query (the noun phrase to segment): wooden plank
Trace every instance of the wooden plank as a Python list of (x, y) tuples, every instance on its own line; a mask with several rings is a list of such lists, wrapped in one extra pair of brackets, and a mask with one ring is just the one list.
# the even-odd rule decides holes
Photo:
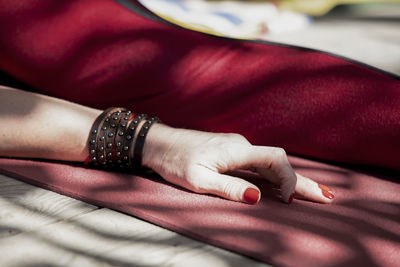
[(46, 190), (28, 184), (0, 174), (0, 239), (7, 236), (19, 234), (20, 232), (30, 231), (39, 227), (63, 220), (98, 209), (98, 207)]
[(100, 209), (95, 211), (77, 216), (71, 219), (47, 225), (32, 231), (21, 233), (17, 235), (0, 238), (0, 266), (61, 266), (65, 265), (74, 266), (205, 266), (269, 266), (231, 252), (214, 247), (191, 239), (133, 217), (108, 209)]
[(85, 266), (204, 266), (270, 266), (252, 260), (243, 256), (199, 242), (125, 214), (107, 209), (99, 209), (95, 206), (46, 190), (39, 188), (0, 174), (0, 266), (58, 266), (62, 265)]

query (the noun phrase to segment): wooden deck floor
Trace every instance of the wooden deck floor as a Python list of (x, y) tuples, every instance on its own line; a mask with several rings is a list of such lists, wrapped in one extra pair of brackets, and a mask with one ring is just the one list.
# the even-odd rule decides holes
[(191, 266), (271, 266), (253, 260), (240, 255), (199, 242), (125, 214), (112, 210), (95, 206), (46, 190), (30, 185), (0, 174), (0, 266), (22, 266), (26, 267), (41, 266)]

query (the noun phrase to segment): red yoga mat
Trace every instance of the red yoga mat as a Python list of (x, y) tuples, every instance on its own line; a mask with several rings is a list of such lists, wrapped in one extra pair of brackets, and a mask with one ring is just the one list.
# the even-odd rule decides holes
[(385, 177), (376, 173), (351, 170), (344, 168), (308, 160), (291, 157), (290, 160), (296, 171), (334, 188), (336, 200), (332, 205), (324, 205), (296, 199), (291, 205), (283, 204), (277, 196), (277, 190), (262, 179), (251, 178), (260, 187), (262, 194), (261, 203), (252, 205), (230, 201), (217, 197), (192, 193), (165, 182), (159, 177), (142, 177), (131, 174), (110, 172), (86, 168), (82, 165), (15, 159), (0, 159), (0, 172), (33, 184), (94, 204), (124, 212), (199, 240), (278, 266), (398, 266), (400, 261), (400, 186), (397, 173), (392, 173)]

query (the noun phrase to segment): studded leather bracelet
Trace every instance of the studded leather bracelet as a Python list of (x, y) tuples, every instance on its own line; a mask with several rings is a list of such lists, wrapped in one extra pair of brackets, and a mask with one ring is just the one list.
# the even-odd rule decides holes
[[(157, 117), (149, 118), (144, 114), (137, 115), (124, 108), (119, 107), (117, 108), (111, 108), (107, 109), (98, 116), (92, 126), (88, 141), (89, 156), (85, 162), (86, 165), (90, 164), (99, 167), (111, 169), (117, 167), (123, 169), (132, 169), (141, 170), (142, 155), (145, 138), (151, 126), (156, 122), (161, 122)], [(134, 138), (138, 127), (142, 120), (146, 120), (142, 126), (136, 138)]]

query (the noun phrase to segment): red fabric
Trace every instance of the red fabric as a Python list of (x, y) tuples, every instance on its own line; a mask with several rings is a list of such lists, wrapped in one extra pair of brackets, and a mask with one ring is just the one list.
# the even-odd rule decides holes
[(331, 187), (335, 191), (336, 201), (330, 205), (319, 204), (295, 199), (291, 205), (282, 203), (270, 185), (260, 179), (251, 180), (260, 187), (262, 194), (261, 202), (255, 206), (226, 200), (216, 197), (191, 193), (166, 183), (157, 178), (145, 178), (132, 175), (100, 171), (72, 165), (12, 159), (0, 159), (0, 173), (5, 173), (23, 180), (94, 204), (111, 208), (131, 214), (189, 236), (278, 266), (312, 267), (317, 266), (398, 266), (400, 259), (400, 185), (397, 179), (390, 180), (375, 173), (368, 174), (297, 158), (290, 158), (296, 171)]
[[(170, 125), (222, 132), (236, 132), (244, 135), (255, 144), (282, 146), (289, 152), (331, 160), (374, 165), (398, 169), (400, 165), (400, 86), (399, 81), (380, 72), (340, 58), (310, 50), (214, 37), (144, 18), (110, 0), (78, 0), (74, 1), (28, 0), (24, 1), (0, 0), (0, 69), (33, 87), (36, 91), (86, 105), (103, 109), (112, 106), (125, 106), (135, 111), (157, 116)], [(400, 222), (400, 188), (398, 183), (357, 172), (304, 160), (294, 159), (296, 170), (334, 188), (337, 202), (330, 206), (295, 200), (290, 207), (278, 201), (272, 189), (264, 182), (256, 181), (263, 193), (262, 203), (254, 206), (227, 201), (216, 197), (192, 194), (157, 180), (92, 170), (74, 166), (20, 160), (0, 159), (1, 171), (27, 181), (96, 204), (117, 209), (205, 241), (278, 265), (315, 266), (327, 266), (394, 265), (399, 262)]]
[(281, 146), (292, 153), (332, 160), (373, 165), (399, 169), (400, 131), (400, 86), (399, 81), (382, 73), (349, 61), (315, 51), (282, 46), (219, 38), (179, 28), (142, 17), (111, 0), (54, 1), (50, 0), (28, 0), (24, 1), (2, 0), (0, 4), (0, 69), (33, 87), (40, 92), (86, 105), (103, 109), (114, 105), (125, 106), (137, 111), (159, 116), (165, 122), (171, 125), (212, 131), (241, 133), (255, 144)]

